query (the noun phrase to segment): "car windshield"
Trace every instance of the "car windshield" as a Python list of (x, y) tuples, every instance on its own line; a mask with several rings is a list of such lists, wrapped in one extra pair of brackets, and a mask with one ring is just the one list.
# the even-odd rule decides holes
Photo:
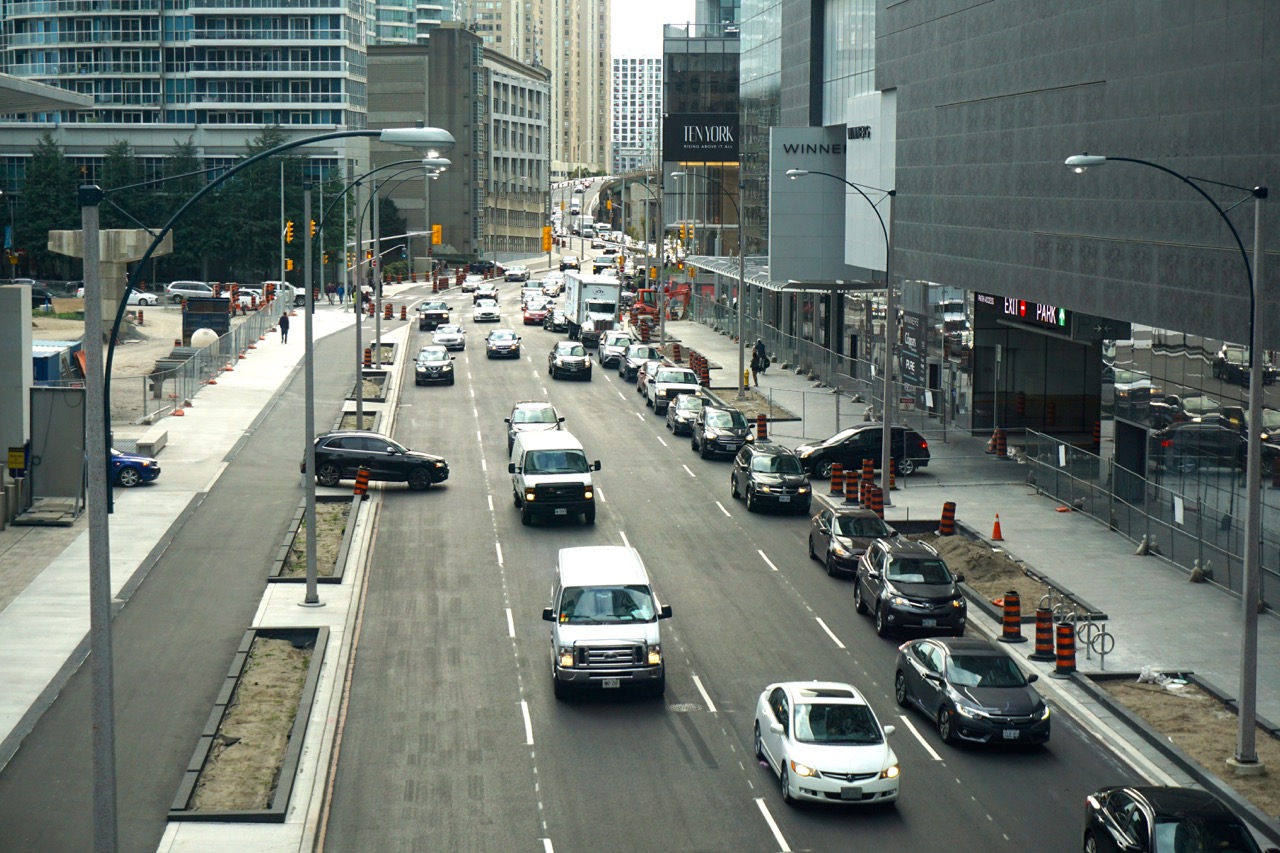
[(751, 462), (751, 471), (765, 473), (796, 474), (803, 473), (797, 457), (790, 455), (758, 455)]
[(656, 376), (656, 381), (660, 383), (675, 383), (696, 384), (696, 380), (691, 371), (671, 370), (659, 370)]
[(426, 303), (422, 306), (422, 310), (427, 311), (448, 311), (448, 304), (441, 302), (437, 302), (433, 303)]
[(519, 408), (514, 411), (511, 422), (515, 424), (542, 423), (557, 423), (557, 417), (554, 409), (547, 407), (545, 408)]
[(1026, 679), (1011, 658), (1002, 654), (997, 655), (988, 654), (984, 655), (960, 655), (952, 656), (947, 663), (946, 674), (947, 680), (953, 685), (969, 687), (998, 688), (1011, 688), (1022, 687), (1027, 684)]
[(623, 336), (616, 336), (618, 337), (606, 338), (606, 346), (617, 347), (624, 347), (630, 345), (630, 338)]
[(422, 350), (418, 355), (418, 361), (423, 363), (430, 362), (435, 362), (446, 361), (451, 358), (445, 350)]
[(795, 710), (795, 739), (800, 742), (820, 744), (843, 744), (860, 745), (881, 743), (883, 739), (879, 726), (869, 708), (864, 705), (841, 703), (822, 704), (814, 703), (799, 703)]
[(888, 571), (888, 580), (904, 583), (944, 584), (952, 582), (952, 577), (944, 561), (938, 558), (928, 557), (904, 557), (892, 559)]
[(483, 299), (476, 302), (476, 307), (479, 309), (490, 309), (497, 308), (497, 304), (495, 300)]
[(513, 332), (504, 332), (492, 332), (489, 337), (492, 342), (509, 342), (514, 340), (516, 336)]
[(837, 533), (844, 536), (862, 538), (878, 538), (888, 535), (889, 529), (885, 523), (877, 517), (847, 516), (837, 516), (834, 526)]
[(706, 426), (714, 428), (724, 429), (735, 428), (746, 428), (747, 424), (745, 418), (740, 411), (709, 411), (706, 416)]
[(586, 473), (591, 469), (584, 454), (581, 450), (543, 450), (529, 452), (524, 462), (524, 474), (535, 474), (570, 473), (575, 474)]
[(453, 325), (445, 325), (437, 328), (436, 335), (456, 335), (461, 333), (461, 328)]
[(658, 354), (655, 348), (647, 345), (632, 345), (628, 351), (628, 356), (632, 358), (645, 359), (650, 359), (657, 358)]
[(1168, 817), (1156, 816), (1154, 831), (1154, 853), (1218, 853), (1225, 850), (1234, 853), (1256, 853), (1258, 848), (1250, 833), (1239, 821), (1228, 818), (1198, 817)]
[(655, 620), (655, 609), (651, 589), (643, 584), (606, 587), (566, 587), (562, 595), (558, 617), (559, 623), (578, 624), (591, 624), (651, 622)]
[(557, 347), (557, 355), (566, 356), (585, 356), (585, 348), (580, 344), (568, 344)]
[(681, 395), (677, 404), (677, 409), (684, 411), (697, 411), (703, 409), (704, 405), (703, 398), (691, 395)]
[(852, 428), (840, 432), (827, 439), (823, 443), (824, 446), (833, 446), (842, 443), (855, 434), (857, 428)]

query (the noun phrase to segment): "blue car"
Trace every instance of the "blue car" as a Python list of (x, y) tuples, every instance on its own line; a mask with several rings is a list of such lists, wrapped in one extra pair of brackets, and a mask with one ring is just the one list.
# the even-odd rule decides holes
[(135, 486), (141, 483), (153, 481), (159, 476), (161, 469), (159, 462), (154, 458), (138, 454), (121, 452), (113, 448), (111, 452), (112, 473), (114, 482), (126, 488)]

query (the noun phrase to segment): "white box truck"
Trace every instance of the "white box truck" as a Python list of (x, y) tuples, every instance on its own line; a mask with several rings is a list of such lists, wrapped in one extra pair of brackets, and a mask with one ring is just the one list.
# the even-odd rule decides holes
[(567, 271), (565, 277), (564, 312), (568, 322), (570, 339), (580, 340), (586, 346), (597, 346), (602, 333), (616, 327), (620, 314), (621, 284), (617, 278), (571, 271)]

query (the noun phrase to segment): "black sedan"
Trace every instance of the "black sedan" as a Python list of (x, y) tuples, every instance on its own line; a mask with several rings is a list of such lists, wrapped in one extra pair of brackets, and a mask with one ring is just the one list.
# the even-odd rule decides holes
[(811, 519), (808, 537), (809, 558), (822, 561), (829, 575), (855, 576), (859, 559), (874, 540), (898, 534), (871, 510), (853, 507), (823, 508)]
[(454, 375), (453, 358), (444, 346), (430, 345), (421, 348), (415, 360), (415, 385), (422, 385), (435, 382), (453, 385), (455, 381)]
[(511, 329), (494, 329), (486, 338), (486, 357), (490, 359), (497, 358), (520, 358), (520, 337)]
[(592, 374), (592, 362), (583, 345), (574, 341), (564, 341), (556, 343), (548, 355), (548, 372), (553, 379), (557, 379), (563, 376), (581, 377), (589, 381)]
[[(840, 463), (845, 470), (861, 469), (864, 459), (872, 459), (878, 471), (882, 455), (882, 424), (873, 422), (861, 424), (841, 431), (818, 444), (797, 446), (796, 450), (806, 470), (817, 478), (824, 479), (830, 476), (833, 463)], [(908, 476), (929, 464), (931, 456), (926, 440), (911, 427), (893, 426), (891, 433), (891, 458), (899, 475)]]
[[(389, 437), (372, 431), (342, 430), (324, 434), (315, 439), (316, 477), (318, 485), (335, 486), (343, 479), (355, 479), (361, 467), (368, 471), (370, 481), (407, 482), (411, 490), (423, 490), (448, 479), (449, 467), (444, 458), (436, 455), (410, 450)], [(299, 466), (305, 474), (305, 458)]]
[(627, 348), (619, 359), (619, 376), (627, 381), (635, 381), (640, 366), (646, 362), (663, 358), (656, 347), (648, 344), (633, 344)]
[(793, 451), (779, 445), (767, 444), (746, 444), (736, 457), (731, 475), (731, 494), (734, 499), (744, 498), (748, 511), (753, 512), (766, 505), (808, 514), (812, 496), (809, 481)]
[(941, 737), (947, 744), (962, 741), (980, 743), (1043, 744), (1050, 739), (1050, 709), (1031, 684), (1038, 676), (1026, 676), (1008, 654), (988, 641), (972, 638), (927, 638), (904, 643), (899, 649), (895, 674), (895, 698), (900, 706), (918, 708), (936, 724)]
[(713, 406), (706, 406), (696, 416), (690, 430), (691, 449), (699, 453), (701, 458), (706, 459), (719, 454), (736, 454), (743, 445), (754, 441), (754, 434), (744, 415), (736, 409)]
[[(1209, 851), (1229, 851), (1233, 853), (1260, 853), (1259, 846), (1242, 820), (1214, 795), (1206, 791), (1191, 788), (1144, 786), (1103, 788), (1086, 798), (1083, 848), (1086, 853), (1118, 853), (1122, 851), (1149, 851), (1153, 853), (1173, 853)], [(1268, 848), (1268, 853), (1276, 853), (1276, 848)]]

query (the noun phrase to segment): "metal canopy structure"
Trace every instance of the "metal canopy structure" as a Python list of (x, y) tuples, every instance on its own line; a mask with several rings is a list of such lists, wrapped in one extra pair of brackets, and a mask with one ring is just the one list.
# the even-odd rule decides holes
[(74, 93), (60, 88), (26, 80), (9, 75), (0, 74), (0, 116), (46, 113), (70, 109), (91, 109), (94, 105), (93, 96)]

